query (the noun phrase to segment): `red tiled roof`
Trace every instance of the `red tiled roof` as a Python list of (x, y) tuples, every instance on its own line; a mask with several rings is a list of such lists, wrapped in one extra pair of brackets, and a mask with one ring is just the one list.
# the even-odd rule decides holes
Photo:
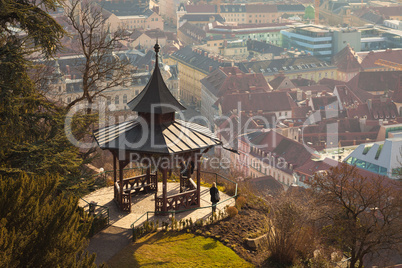
[(302, 86), (297, 88), (301, 90), (304, 92), (311, 91), (313, 93), (324, 92), (332, 92), (331, 88), (326, 85), (314, 85), (310, 86)]
[(226, 78), (219, 91), (218, 94), (219, 97), (229, 93), (250, 91), (257, 92), (267, 92), (271, 89), (267, 82), (262, 74), (248, 74), (242, 73), (239, 68), (235, 75), (231, 74)]
[(398, 116), (398, 112), (395, 103), (392, 102), (391, 99), (387, 98), (388, 99), (375, 99), (371, 100), (371, 108), (370, 110), (370, 105), (369, 103), (369, 108), (371, 113), (375, 120), (376, 119), (386, 119), (384, 120), (394, 119)]
[(388, 61), (395, 63), (402, 64), (402, 49), (386, 49), (388, 50), (376, 51), (364, 52), (356, 53), (362, 58), (361, 66), (364, 70), (368, 69), (381, 68), (387, 68), (374, 63), (379, 59), (380, 59)]
[(216, 13), (216, 5), (213, 5), (201, 4), (199, 5), (187, 5), (185, 6), (187, 13)]
[[(306, 147), (302, 144), (294, 140), (292, 140), (272, 130), (271, 131), (263, 133), (250, 141), (252, 146), (258, 146), (263, 151), (268, 154), (270, 153), (277, 158), (281, 157), (288, 163), (293, 165), (293, 169), (303, 165), (313, 157), (314, 155), (308, 151)], [(259, 157), (261, 157), (257, 154), (252, 151), (252, 155)]]
[(325, 160), (317, 161), (312, 160), (306, 161), (307, 162), (303, 165), (295, 169), (295, 172), (305, 174), (303, 175), (312, 176), (317, 172), (320, 171), (326, 171), (330, 169), (332, 167), (336, 166), (341, 163), (337, 161), (329, 158), (325, 158)]
[(221, 97), (218, 101), (221, 105), (223, 114), (225, 114), (230, 111), (238, 108), (238, 103), (240, 103), (242, 111), (255, 111), (262, 110), (263, 112), (267, 112), (290, 111), (296, 105), (290, 97), (286, 92), (265, 92), (263, 93), (246, 93), (228, 94)]
[(351, 106), (363, 103), (354, 92), (349, 89), (346, 85), (339, 85), (335, 87), (335, 89), (338, 94), (339, 101), (340, 101), (344, 109)]
[(392, 100), (397, 103), (402, 103), (402, 74), (400, 75), (399, 76), (398, 89), (394, 91), (393, 95), (392, 96)]
[(289, 84), (284, 88), (294, 88), (295, 86), (290, 80), (290, 79), (285, 76), (282, 74), (278, 75), (273, 79), (269, 81), (269, 83), (272, 87), (275, 90), (279, 89), (278, 88), (282, 83), (285, 79), (288, 80), (289, 80)]
[(222, 122), (218, 123), (218, 135), (224, 138), (227, 143), (229, 143), (224, 145), (234, 149), (238, 149), (238, 137), (242, 135), (242, 134), (246, 134), (261, 129), (261, 128), (254, 120), (244, 113), (240, 113), (240, 117), (238, 113), (233, 113), (227, 118)]
[(292, 117), (295, 118), (307, 118), (307, 114), (311, 111), (311, 107), (310, 106), (307, 106), (303, 107), (293, 107), (292, 110)]
[[(367, 92), (376, 91), (385, 91), (389, 90), (394, 91), (398, 89), (399, 77), (402, 73), (402, 71), (373, 71), (371, 72), (361, 72), (359, 73), (347, 83), (348, 87), (356, 93), (356, 89), (358, 88)], [(366, 101), (363, 99), (357, 94), (362, 101)]]
[(373, 118), (369, 110), (367, 103), (362, 103), (364, 104), (361, 104), (356, 107), (348, 108), (347, 111), (347, 117), (350, 118), (362, 118), (366, 117), (368, 120), (372, 120)]
[(299, 77), (295, 79), (291, 79), (291, 82), (297, 87), (305, 87), (313, 85), (317, 84), (316, 83), (314, 80), (310, 80), (310, 79), (303, 78), (299, 76)]
[(321, 79), (318, 83), (320, 85), (325, 85), (333, 90), (336, 85), (342, 85), (347, 84), (343, 81), (337, 80), (326, 78)]
[(332, 109), (337, 109), (337, 107), (332, 107), (337, 101), (337, 97), (335, 96), (322, 96), (320, 97), (313, 97), (311, 98), (314, 109), (315, 110), (321, 110), (325, 109), (326, 111), (326, 106), (330, 105)]
[(333, 62), (337, 67), (339, 71), (344, 72), (358, 72), (361, 68), (360, 64), (361, 60), (350, 46), (349, 43), (346, 47), (336, 54), (333, 58)]

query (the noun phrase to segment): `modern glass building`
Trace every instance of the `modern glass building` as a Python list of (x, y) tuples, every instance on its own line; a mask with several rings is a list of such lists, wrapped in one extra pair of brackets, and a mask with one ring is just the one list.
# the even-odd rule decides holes
[(350, 164), (377, 174), (387, 176), (393, 179), (399, 179), (401, 174), (401, 165), (399, 160), (401, 156), (402, 141), (402, 137), (393, 138), (387, 139), (383, 142), (378, 142), (367, 144), (362, 144), (357, 147), (350, 155), (345, 158), (344, 162)]
[(296, 48), (301, 51), (305, 51), (306, 54), (309, 53), (314, 56), (323, 56), (330, 57), (333, 52), (333, 32), (327, 29), (311, 25), (307, 25), (302, 27), (297, 27), (293, 29), (285, 30), (281, 30), (282, 38), (282, 46), (289, 49)]

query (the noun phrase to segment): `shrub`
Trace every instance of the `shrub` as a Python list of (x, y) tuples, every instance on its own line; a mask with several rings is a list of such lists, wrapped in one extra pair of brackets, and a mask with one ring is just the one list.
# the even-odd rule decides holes
[(227, 209), (227, 213), (230, 218), (232, 218), (238, 214), (238, 210), (237, 208), (233, 206), (229, 206)]
[(236, 200), (236, 208), (239, 210), (241, 210), (244, 206), (246, 204), (246, 200), (244, 196), (239, 196)]

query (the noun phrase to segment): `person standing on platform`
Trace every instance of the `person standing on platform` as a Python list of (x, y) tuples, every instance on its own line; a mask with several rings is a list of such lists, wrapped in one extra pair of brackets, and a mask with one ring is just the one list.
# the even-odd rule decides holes
[(212, 206), (212, 213), (215, 213), (216, 211), (216, 205), (220, 200), (219, 191), (216, 186), (216, 184), (214, 181), (212, 188), (211, 186), (210, 191)]

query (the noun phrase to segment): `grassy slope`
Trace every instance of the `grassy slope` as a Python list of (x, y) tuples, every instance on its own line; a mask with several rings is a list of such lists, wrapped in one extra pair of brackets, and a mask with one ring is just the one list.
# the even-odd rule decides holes
[(159, 232), (148, 235), (141, 239), (136, 243), (128, 246), (107, 262), (110, 267), (140, 267), (147, 266), (152, 267), (156, 266), (161, 267), (253, 267), (251, 264), (242, 259), (234, 252), (229, 248), (214, 239), (197, 236), (193, 234), (189, 234), (166, 232)]

